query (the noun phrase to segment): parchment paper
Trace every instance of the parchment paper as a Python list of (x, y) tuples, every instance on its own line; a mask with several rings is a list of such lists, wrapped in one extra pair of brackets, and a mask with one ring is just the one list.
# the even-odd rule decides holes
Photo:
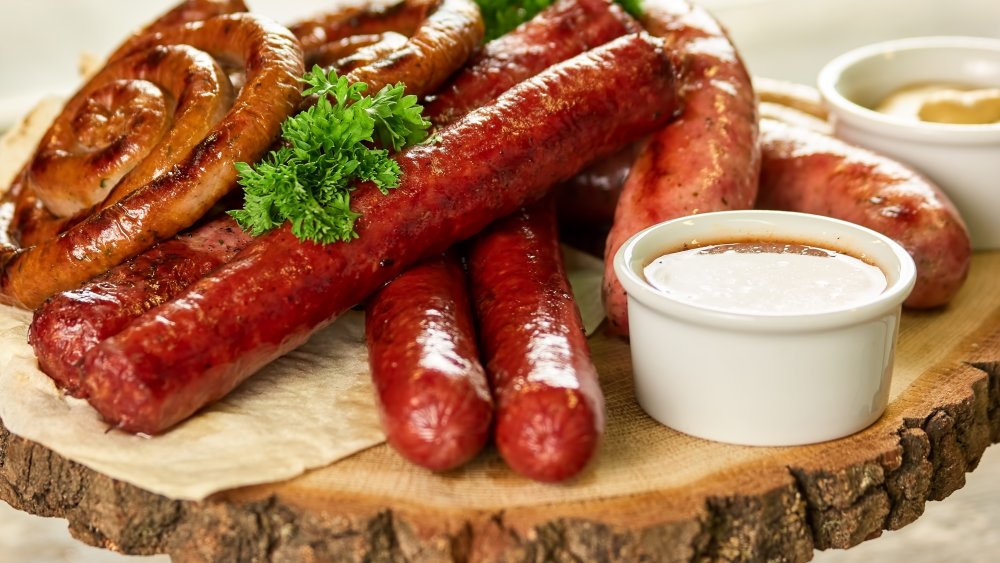
[[(0, 419), (10, 432), (41, 444), (67, 458), (112, 477), (172, 498), (198, 501), (219, 490), (289, 479), (313, 467), (324, 466), (384, 441), (374, 403), (374, 394), (368, 372), (362, 313), (352, 311), (312, 337), (308, 343), (264, 368), (223, 400), (165, 434), (154, 437), (134, 436), (108, 427), (85, 401), (63, 395), (39, 369), (26, 336), (32, 313), (0, 305)], [(604, 319), (600, 299), (601, 260), (565, 248), (566, 264), (590, 334)], [(48, 101), (42, 112), (9, 133), (0, 143), (0, 172), (13, 176), (43, 133), (54, 112)], [(0, 186), (7, 187), (10, 178), (0, 177)]]

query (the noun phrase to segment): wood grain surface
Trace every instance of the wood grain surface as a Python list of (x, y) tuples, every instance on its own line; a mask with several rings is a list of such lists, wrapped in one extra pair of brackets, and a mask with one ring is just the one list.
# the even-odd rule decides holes
[(288, 560), (464, 561), (469, 560), (638, 560), (765, 559), (805, 561), (818, 549), (849, 547), (918, 519), (927, 500), (939, 500), (961, 487), (989, 444), (1000, 440), (1000, 260), (1000, 252), (977, 253), (968, 284), (948, 309), (904, 314), (889, 409), (875, 425), (849, 438), (815, 445), (789, 448), (738, 447), (696, 439), (660, 426), (641, 411), (633, 399), (627, 343), (597, 334), (591, 342), (608, 402), (609, 425), (599, 461), (575, 482), (562, 485), (534, 484), (510, 472), (492, 449), (459, 471), (438, 475), (410, 466), (383, 445), (286, 482), (224, 492), (200, 503), (170, 500), (100, 475), (0, 428), (0, 498), (23, 511), (69, 518), (72, 534), (88, 543), (135, 554), (170, 553), (175, 561)]

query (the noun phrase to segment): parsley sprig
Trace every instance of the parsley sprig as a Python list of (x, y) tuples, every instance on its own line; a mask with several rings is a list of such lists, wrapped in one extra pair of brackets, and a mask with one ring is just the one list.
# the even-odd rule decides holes
[(301, 79), (309, 86), (303, 95), (318, 95), (318, 103), (282, 123), (283, 144), (255, 165), (236, 163), (240, 184), (244, 189), (244, 209), (229, 212), (241, 227), (256, 236), (290, 221), (293, 234), (300, 239), (326, 244), (337, 241), (348, 241), (357, 237), (354, 226), (359, 214), (350, 209), (350, 195), (357, 181), (372, 181), (384, 195), (399, 185), (400, 171), (398, 164), (389, 157), (389, 147), (394, 151), (425, 139), (430, 123), (422, 117), (416, 96), (403, 94), (404, 84), (387, 85), (373, 96), (365, 96), (366, 83), (349, 84), (345, 77), (337, 77), (333, 70), (328, 75), (317, 65)]

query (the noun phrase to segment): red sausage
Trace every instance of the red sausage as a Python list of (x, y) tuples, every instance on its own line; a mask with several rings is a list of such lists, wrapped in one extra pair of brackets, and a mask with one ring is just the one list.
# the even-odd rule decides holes
[(802, 128), (764, 119), (761, 124), (762, 167), (758, 208), (787, 210), (826, 215), (866, 226), (899, 242), (914, 258), (917, 268), (917, 280), (914, 290), (904, 303), (907, 307), (928, 308), (946, 304), (960, 289), (967, 276), (971, 260), (971, 243), (965, 226), (955, 207), (940, 189), (928, 180), (910, 169), (888, 158), (853, 146), (834, 138)]
[(626, 295), (613, 270), (613, 256), (624, 242), (635, 233), (658, 222), (694, 213), (752, 207), (756, 195), (759, 164), (756, 105), (750, 78), (736, 50), (720, 26), (708, 13), (684, 0), (646, 0), (643, 4), (644, 16), (643, 23), (651, 33), (665, 38), (668, 47), (677, 58), (683, 109), (677, 120), (651, 137), (639, 155), (625, 183), (605, 249), (604, 299), (611, 333), (628, 333)]
[(480, 52), (425, 105), (425, 113), (431, 121), (438, 125), (450, 122), (489, 101), (516, 84), (550, 66), (628, 33), (641, 30), (638, 22), (609, 0), (560, 0), (514, 30), (486, 44)]
[(82, 383), (84, 355), (101, 341), (125, 328), (130, 322), (152, 308), (171, 299), (188, 286), (236, 255), (251, 239), (229, 216), (223, 216), (161, 243), (142, 254), (94, 279), (80, 288), (55, 295), (35, 311), (29, 330), (28, 341), (33, 347), (41, 369), (61, 388), (76, 397), (86, 396)]
[(366, 309), (366, 333), (371, 374), (375, 387), (380, 416), (389, 444), (404, 457), (414, 463), (438, 471), (454, 468), (472, 458), (488, 440), (493, 406), (485, 374), (479, 360), (464, 269), (456, 255), (448, 254), (422, 261), (374, 295)]
[(127, 329), (96, 346), (86, 357), (86, 383), (91, 403), (110, 422), (127, 430), (153, 434), (163, 431), (226, 393), (267, 363), (304, 342), (312, 334), (419, 259), (444, 251), (454, 242), (468, 238), (495, 220), (542, 196), (557, 182), (569, 178), (592, 160), (613, 152), (662, 125), (677, 105), (672, 66), (659, 41), (641, 34), (622, 38), (553, 67), (507, 91), (493, 103), (438, 131), (434, 142), (413, 146), (395, 157), (402, 171), (401, 185), (385, 197), (370, 185), (358, 186), (351, 204), (360, 215), (356, 241), (321, 246), (296, 240), (287, 225), (255, 240), (235, 259), (189, 288), (182, 296), (133, 322)]
[(579, 473), (593, 457), (604, 429), (604, 401), (585, 335), (584, 328), (563, 267), (553, 205), (549, 198), (496, 223), (473, 240), (469, 252), (470, 277), (484, 360), (497, 401), (496, 444), (505, 461), (518, 473), (536, 480), (550, 482), (565, 480)]

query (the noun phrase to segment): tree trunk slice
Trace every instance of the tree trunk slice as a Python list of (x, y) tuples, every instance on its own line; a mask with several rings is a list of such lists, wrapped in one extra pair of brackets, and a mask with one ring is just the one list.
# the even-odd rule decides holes
[(719, 444), (689, 437), (658, 425), (641, 411), (633, 399), (627, 343), (599, 335), (590, 340), (608, 402), (608, 428), (599, 461), (577, 480), (567, 485), (540, 485), (509, 472), (494, 450), (486, 451), (467, 467), (439, 476), (408, 464), (383, 445), (286, 482), (227, 491), (200, 502), (170, 500), (102, 475), (0, 429), (0, 497), (15, 507), (39, 515), (69, 518), (72, 535), (87, 543), (133, 554), (169, 553), (176, 561), (441, 561), (584, 561), (725, 559), (806, 561), (815, 549), (846, 548), (910, 523), (922, 514), (926, 500), (940, 500), (964, 485), (965, 473), (974, 469), (986, 447), (1000, 438), (1000, 267), (1000, 252), (977, 253), (967, 285), (946, 311), (904, 313), (889, 409), (873, 426), (854, 436), (817, 445), (787, 448), (753, 448)]

